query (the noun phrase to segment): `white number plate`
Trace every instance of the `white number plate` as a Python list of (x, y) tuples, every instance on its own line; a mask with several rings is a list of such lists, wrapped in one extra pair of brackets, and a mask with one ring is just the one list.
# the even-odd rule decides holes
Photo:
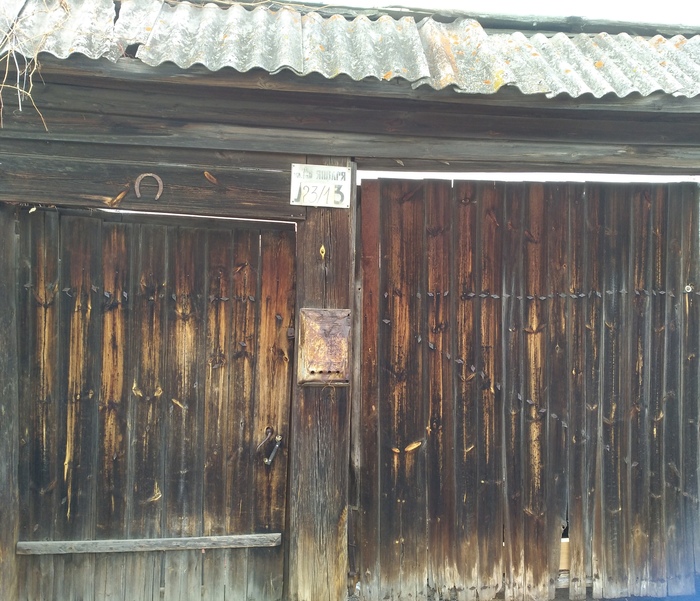
[(297, 205), (322, 207), (349, 208), (351, 195), (351, 169), (346, 167), (302, 164), (292, 164), (292, 170), (290, 204)]

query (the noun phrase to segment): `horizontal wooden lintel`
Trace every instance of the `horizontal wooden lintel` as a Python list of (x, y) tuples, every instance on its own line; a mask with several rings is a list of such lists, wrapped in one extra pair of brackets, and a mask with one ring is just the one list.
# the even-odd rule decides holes
[(261, 547), (273, 547), (281, 545), (282, 533), (265, 533), (259, 534), (171, 538), (108, 540), (60, 541), (21, 541), (17, 543), (16, 552), (20, 555), (50, 555), (96, 553), (111, 553), (211, 549)]

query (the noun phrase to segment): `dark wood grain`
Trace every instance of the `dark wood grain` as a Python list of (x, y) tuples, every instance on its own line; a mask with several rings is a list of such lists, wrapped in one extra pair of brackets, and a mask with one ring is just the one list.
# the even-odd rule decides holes
[(688, 185), (683, 187), (681, 194), (683, 200), (682, 251), (681, 255), (682, 267), (680, 284), (682, 288), (681, 308), (682, 314), (681, 350), (683, 391), (681, 399), (683, 406), (682, 434), (683, 470), (682, 501), (684, 505), (685, 531), (688, 541), (687, 555), (684, 559), (689, 573), (694, 568), (696, 573), (700, 567), (700, 503), (698, 503), (698, 469), (700, 465), (700, 449), (698, 437), (699, 407), (694, 401), (700, 393), (699, 365), (700, 351), (700, 338), (696, 335), (700, 328), (700, 305), (698, 297), (700, 277), (700, 238), (697, 234), (700, 215), (698, 204), (697, 190)]
[(546, 355), (547, 319), (547, 303), (546, 272), (548, 222), (546, 218), (543, 186), (538, 184), (529, 186), (529, 196), (523, 219), (523, 281), (524, 294), (523, 351), (525, 364), (524, 383), (524, 427), (522, 444), (524, 480), (523, 499), (524, 527), (524, 544), (529, 556), (525, 574), (525, 588), (536, 598), (546, 598), (549, 593), (549, 578), (547, 541), (545, 525), (546, 507), (546, 427), (547, 397), (546, 374), (548, 359)]
[(479, 264), (477, 260), (479, 216), (477, 187), (474, 183), (460, 182), (455, 185), (453, 208), (453, 222), (456, 235), (453, 247), (456, 286), (454, 291), (456, 296), (454, 353), (455, 361), (455, 440), (456, 508), (455, 525), (457, 546), (456, 557), (460, 567), (458, 590), (461, 599), (471, 600), (479, 598), (479, 551), (477, 501), (478, 477), (478, 416), (477, 412), (478, 386), (476, 377), (479, 340), (480, 306), (477, 301)]
[[(254, 532), (276, 532), (285, 529), (288, 452), (290, 437), (289, 417), (293, 372), (293, 342), (288, 336), (289, 329), (295, 326), (295, 235), (291, 232), (277, 232), (267, 231), (262, 233), (260, 245), (260, 282), (259, 295), (254, 302), (259, 305), (259, 326), (255, 347), (258, 353), (255, 383), (255, 402), (250, 429), (258, 439), (264, 440), (267, 427), (271, 428), (275, 436), (282, 436), (281, 445), (270, 465), (264, 464), (264, 457), (270, 457), (276, 443), (273, 439), (252, 457), (253, 488), (250, 497), (252, 504), (252, 526)], [(253, 550), (249, 551), (248, 596), (254, 599), (281, 599), (283, 593), (284, 549)]]
[[(96, 485), (98, 434), (98, 405), (101, 386), (100, 361), (93, 361), (92, 349), (100, 348), (102, 319), (99, 306), (102, 287), (101, 240), (101, 223), (95, 220), (68, 217), (60, 221), (61, 255), (59, 310), (59, 340), (66, 352), (60, 363), (59, 382), (60, 396), (59, 457), (63, 458), (63, 472), (59, 482), (62, 510), (56, 517), (56, 537), (78, 540), (95, 537)], [(55, 558), (55, 563), (64, 563), (63, 569), (69, 573), (70, 577), (54, 581), (58, 596), (92, 598), (94, 591), (94, 557), (88, 555), (78, 558)]]
[(649, 417), (650, 436), (649, 441), (649, 472), (650, 476), (649, 493), (649, 534), (650, 556), (647, 594), (651, 596), (663, 596), (667, 594), (667, 567), (666, 563), (667, 541), (665, 506), (665, 454), (663, 434), (664, 430), (665, 412), (663, 376), (666, 357), (665, 337), (666, 321), (665, 269), (666, 265), (668, 214), (669, 209), (667, 197), (664, 188), (658, 187), (652, 192), (652, 238), (651, 263), (651, 335), (650, 356), (652, 367), (650, 382)]
[[(591, 578), (594, 595), (602, 596), (602, 582), (601, 578), (602, 552), (601, 492), (600, 479), (601, 446), (598, 441), (600, 429), (600, 390), (601, 374), (600, 354), (602, 318), (602, 294), (603, 286), (601, 261), (588, 260), (587, 279), (588, 297), (586, 309), (586, 340), (585, 375), (586, 397), (586, 460), (587, 518), (589, 526), (589, 536), (586, 541), (587, 572)], [(585, 214), (585, 257), (602, 257), (602, 238), (604, 230), (602, 223), (602, 208), (600, 187), (587, 184), (585, 191), (586, 195)]]
[[(96, 514), (96, 527), (95, 536), (99, 538), (119, 538), (125, 536), (127, 528), (128, 428), (129, 406), (131, 398), (127, 370), (131, 312), (128, 299), (133, 297), (131, 271), (132, 247), (130, 234), (134, 229), (122, 224), (104, 224), (101, 253), (103, 289), (97, 302), (101, 312), (102, 330), (100, 355), (101, 359), (101, 389), (100, 393)], [(120, 598), (125, 594), (126, 557), (96, 556), (95, 577), (95, 597)]]
[[(59, 403), (58, 386), (58, 366), (59, 346), (58, 342), (59, 246), (58, 214), (41, 211), (34, 214), (25, 214), (20, 221), (21, 261), (18, 273), (20, 287), (19, 326), (25, 335), (19, 337), (20, 398), (32, 400), (20, 404), (20, 422), (24, 437), (20, 439), (19, 456), (21, 539), (26, 540), (52, 538), (54, 530), (54, 515), (59, 509), (60, 501), (57, 488), (60, 471), (57, 442), (57, 420)], [(53, 558), (43, 558), (38, 560), (21, 562), (26, 569), (21, 592), (29, 598), (53, 595)]]
[(381, 502), (379, 473), (381, 461), (385, 460), (385, 452), (380, 445), (379, 438), (380, 391), (379, 387), (380, 302), (380, 249), (381, 207), (380, 185), (379, 181), (368, 181), (362, 185), (360, 224), (361, 231), (359, 255), (361, 274), (361, 321), (362, 326), (360, 375), (361, 379), (360, 412), (361, 449), (360, 494), (360, 575), (363, 596), (369, 601), (380, 601), (380, 555), (381, 541), (379, 536), (380, 526), (379, 521)]
[(580, 185), (569, 187), (569, 283), (567, 289), (567, 310), (568, 328), (566, 344), (569, 395), (567, 400), (568, 424), (566, 435), (569, 455), (568, 462), (568, 525), (570, 562), (569, 567), (569, 597), (578, 600), (586, 598), (586, 551), (590, 533), (587, 510), (586, 453), (586, 405), (588, 394), (585, 375), (586, 335), (587, 258), (585, 251), (586, 221), (584, 188)]
[(0, 534), (0, 579), (5, 596), (10, 599), (19, 598), (19, 563), (15, 553), (15, 546), (18, 541), (20, 530), (19, 493), (17, 465), (19, 457), (20, 420), (19, 405), (18, 337), (18, 292), (17, 285), (19, 246), (15, 209), (10, 206), (0, 205), (0, 305), (2, 309), (0, 316), (0, 337), (3, 341), (4, 352), (0, 356), (0, 411), (3, 417), (0, 421), (0, 481), (4, 482), (0, 490), (0, 521), (4, 525)]
[[(264, 92), (214, 86), (182, 86), (181, 81), (135, 91), (133, 85), (106, 85), (87, 80), (79, 83), (90, 88), (90, 95), (75, 94), (76, 82), (45, 81), (33, 88), (33, 99), (39, 104), (51, 131), (50, 113), (70, 107), (71, 112), (87, 116), (109, 114), (117, 118), (133, 118), (154, 116), (149, 107), (158, 106), (157, 119), (171, 122), (174, 127), (184, 127), (183, 111), (189, 110), (193, 122), (253, 126), (271, 128), (280, 127), (333, 132), (365, 132), (422, 137), (437, 132), (448, 139), (468, 135), (476, 139), (542, 139), (565, 140), (575, 139), (577, 143), (607, 141), (648, 144), (665, 143), (685, 125), (686, 139), (674, 141), (687, 146), (693, 137), (700, 135), (700, 120), (688, 115), (667, 114), (664, 119), (649, 120), (639, 115), (622, 115), (618, 112), (599, 110), (594, 120), (589, 110), (550, 110), (548, 116), (549, 128), (542, 130), (540, 114), (473, 103), (467, 111), (457, 103), (438, 103), (421, 100), (403, 102), (374, 95), (363, 98), (351, 98), (328, 94), (293, 94), (268, 89)], [(36, 116), (28, 110), (24, 121), (37, 122)], [(643, 127), (634, 128), (630, 125), (642, 123)]]
[(548, 365), (547, 409), (545, 425), (547, 452), (546, 514), (545, 518), (546, 530), (549, 598), (555, 595), (555, 581), (558, 576), (562, 533), (567, 524), (568, 456), (569, 451), (568, 438), (569, 407), (567, 401), (570, 395), (569, 379), (564, 375), (570, 373), (567, 341), (571, 335), (568, 327), (571, 322), (567, 313), (570, 285), (569, 267), (571, 263), (569, 251), (570, 230), (569, 225), (569, 213), (571, 205), (570, 188), (566, 185), (548, 184), (545, 189), (545, 202), (548, 219), (547, 226), (547, 284), (546, 289), (548, 300), (547, 349)]
[(525, 564), (523, 494), (523, 470), (522, 445), (524, 410), (523, 315), (523, 271), (522, 250), (524, 242), (523, 213), (527, 197), (525, 184), (514, 184), (507, 187), (504, 208), (503, 256), (512, 258), (503, 263), (503, 320), (502, 331), (504, 355), (503, 429), (504, 509), (504, 580), (505, 598), (511, 600), (521, 599), (524, 594)]
[[(227, 431), (228, 443), (226, 467), (226, 491), (225, 504), (227, 508), (226, 525), (228, 532), (253, 532), (254, 495), (253, 482), (254, 461), (261, 461), (255, 450), (264, 437), (254, 426), (255, 401), (255, 369), (265, 369), (258, 361), (260, 351), (259, 342), (261, 266), (260, 261), (260, 230), (236, 230), (234, 234), (233, 259), (231, 279), (231, 299), (233, 312), (230, 332), (231, 392), (233, 401), (227, 412)], [(248, 575), (249, 557), (248, 551), (233, 550), (226, 553), (225, 560), (227, 590), (232, 594), (247, 597)]]
[[(347, 547), (347, 501), (348, 491), (350, 391), (345, 387), (302, 387), (297, 385), (294, 389), (292, 405), (291, 426), (289, 501), (289, 597), (299, 601), (334, 600), (347, 595), (348, 552)], [(352, 309), (353, 293), (355, 225), (354, 210), (309, 208), (306, 221), (299, 225), (297, 236), (297, 254), (296, 307)], [(308, 162), (349, 165), (347, 159), (312, 158)]]
[(606, 259), (603, 269), (603, 310), (601, 375), (602, 383), (600, 405), (602, 425), (601, 435), (602, 481), (603, 504), (602, 510), (603, 548), (603, 595), (607, 598), (615, 598), (628, 595), (627, 549), (624, 515), (622, 509), (627, 491), (624, 464), (626, 451), (625, 446), (623, 422), (629, 412), (629, 386), (627, 374), (628, 350), (624, 345), (628, 319), (626, 297), (628, 292), (629, 228), (629, 206), (621, 188), (609, 186), (604, 197), (604, 231), (603, 252)]
[[(234, 442), (228, 438), (227, 428), (229, 411), (233, 412), (230, 390), (231, 359), (230, 336), (233, 299), (231, 290), (233, 269), (233, 236), (231, 231), (215, 230), (205, 233), (206, 262), (205, 267), (206, 277), (205, 288), (206, 292), (204, 322), (206, 326), (204, 357), (205, 382), (203, 400), (203, 493), (202, 506), (203, 514), (202, 533), (206, 536), (227, 534), (226, 469), (229, 454)], [(216, 551), (203, 554), (202, 565), (203, 598), (208, 600), (224, 597), (229, 584), (227, 565), (228, 551)]]
[[(0, 193), (0, 200), (13, 200), (20, 197), (26, 202), (44, 205), (60, 205), (99, 208), (118, 208), (128, 210), (259, 218), (296, 220), (303, 219), (305, 209), (289, 205), (290, 164), (280, 165), (278, 169), (239, 168), (232, 170), (229, 166), (177, 164), (177, 155), (156, 164), (144, 164), (126, 160), (122, 156), (100, 158), (85, 156), (90, 149), (86, 149), (77, 157), (42, 155), (1, 154), (0, 175), (6, 183)], [(142, 174), (154, 172), (163, 181), (163, 195), (156, 201), (157, 183), (151, 178), (144, 178), (139, 187), (140, 198), (136, 196), (135, 180)], [(74, 185), (78, 179), (81, 186)]]
[(424, 239), (424, 191), (422, 183), (386, 182), (383, 186), (383, 199), (387, 204), (382, 233), (385, 273), (382, 279), (381, 333), (385, 340), (381, 348), (380, 365), (380, 388), (385, 391), (386, 401), (382, 406), (380, 443), (386, 454), (381, 467), (382, 496), (386, 495), (380, 521), (382, 580), (382, 595), (423, 595), (427, 573), (425, 550), (426, 515), (425, 494), (421, 489), (425, 486), (425, 442), (426, 406), (422, 392), (424, 372), (422, 347), (428, 344), (423, 312), (425, 292), (423, 258), (425, 254)]
[[(163, 536), (164, 475), (164, 403), (167, 302), (165, 298), (168, 288), (166, 228), (162, 226), (138, 226), (135, 232), (132, 309), (133, 313), (133, 330), (129, 353), (129, 369), (131, 384), (130, 439), (130, 476), (128, 493), (129, 515), (127, 538), (153, 538)], [(126, 580), (127, 595), (137, 599), (139, 595), (148, 597), (161, 587), (161, 559), (158, 553), (139, 553), (127, 557), (127, 572), (132, 576)]]
[(649, 385), (651, 374), (650, 354), (651, 318), (650, 308), (651, 272), (650, 254), (652, 241), (651, 220), (651, 190), (640, 187), (631, 192), (630, 225), (630, 270), (631, 276), (629, 290), (631, 307), (629, 316), (630, 356), (631, 365), (630, 382), (629, 439), (628, 466), (630, 489), (625, 509), (628, 514), (629, 568), (629, 593), (635, 595), (644, 595), (648, 580), (650, 546), (649, 541), (649, 400)]
[[(199, 229), (179, 227), (169, 229), (168, 246), (172, 251), (168, 266), (168, 279), (171, 283), (166, 299), (168, 315), (167, 342), (164, 395), (165, 423), (165, 471), (164, 492), (165, 524), (164, 535), (169, 536), (201, 536), (202, 491), (201, 416), (204, 408), (199, 383), (204, 381), (203, 365), (205, 322), (204, 311), (206, 299), (204, 260), (204, 232)], [(164, 569), (166, 598), (187, 599), (201, 594), (201, 553), (184, 551), (180, 553), (166, 555)]]
[(46, 54), (42, 61), (44, 68), (43, 77), (48, 81), (80, 83), (86, 82), (108, 88), (123, 88), (125, 82), (142, 81), (145, 75), (154, 83), (176, 82), (178, 91), (184, 86), (210, 86), (260, 90), (296, 91), (366, 97), (379, 97), (410, 100), (429, 100), (436, 103), (458, 104), (464, 107), (505, 107), (557, 112), (573, 108), (590, 112), (605, 111), (643, 113), (700, 113), (700, 104), (696, 98), (678, 97), (657, 92), (647, 96), (633, 95), (621, 98), (611, 94), (599, 99), (586, 95), (575, 98), (565, 95), (549, 98), (539, 94), (523, 94), (518, 88), (503, 86), (497, 94), (459, 94), (448, 88), (438, 92), (428, 86), (415, 87), (408, 81), (396, 78), (390, 84), (370, 78), (358, 81), (343, 75), (329, 79), (318, 73), (311, 73), (301, 79), (290, 71), (284, 70), (273, 75), (258, 69), (232, 74), (225, 70), (213, 72), (201, 65), (193, 65), (185, 70), (172, 63), (164, 63), (155, 70), (148, 65), (135, 61), (112, 61), (105, 58), (96, 60), (78, 54), (62, 59)]
[(503, 525), (501, 436), (502, 422), (501, 408), (502, 400), (502, 352), (500, 331), (502, 319), (501, 297), (503, 258), (503, 207), (504, 185), (490, 182), (485, 182), (478, 186), (478, 207), (480, 234), (477, 239), (479, 268), (478, 301), (481, 306), (479, 325), (480, 349), (477, 359), (476, 385), (478, 442), (477, 455), (479, 484), (477, 491), (479, 558), (479, 584), (478, 593), (480, 599), (493, 599), (502, 586)]
[(665, 416), (663, 428), (664, 446), (665, 478), (664, 500), (665, 504), (667, 543), (667, 594), (671, 596), (695, 594), (694, 564), (689, 561), (692, 550), (685, 522), (685, 504), (683, 500), (684, 463), (683, 459), (685, 407), (682, 373), (683, 362), (682, 351), (682, 336), (685, 316), (682, 307), (685, 284), (682, 280), (683, 262), (683, 227), (688, 216), (685, 210), (682, 189), (669, 187), (667, 243), (664, 287), (666, 300), (665, 331), (666, 354), (665, 358), (663, 399)]

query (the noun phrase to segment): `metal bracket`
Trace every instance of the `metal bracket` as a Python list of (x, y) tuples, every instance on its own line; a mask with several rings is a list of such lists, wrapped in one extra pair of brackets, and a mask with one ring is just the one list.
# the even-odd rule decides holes
[(269, 457), (264, 459), (264, 464), (270, 467), (281, 445), (282, 439), (282, 435), (277, 435), (275, 438), (275, 445)]

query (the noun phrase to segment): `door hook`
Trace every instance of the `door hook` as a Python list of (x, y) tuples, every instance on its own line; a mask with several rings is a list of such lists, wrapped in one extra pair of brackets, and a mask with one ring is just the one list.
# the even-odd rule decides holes
[(265, 431), (266, 436), (264, 440), (260, 443), (256, 449), (256, 453), (260, 451), (260, 450), (272, 437), (274, 433), (274, 431), (272, 427), (268, 426)]
[(282, 435), (277, 435), (275, 438), (275, 445), (269, 457), (264, 459), (264, 465), (270, 466), (277, 452), (281, 445), (282, 439)]

